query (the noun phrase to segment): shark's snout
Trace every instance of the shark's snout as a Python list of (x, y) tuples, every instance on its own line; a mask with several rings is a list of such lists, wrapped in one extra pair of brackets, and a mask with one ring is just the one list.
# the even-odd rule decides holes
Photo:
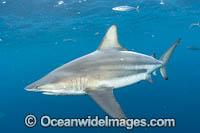
[(47, 84), (49, 82), (46, 82), (45, 78), (38, 80), (34, 82), (33, 83), (28, 85), (28, 86), (25, 87), (25, 90), (30, 91), (32, 91), (37, 92), (42, 90), (43, 86)]
[(28, 85), (26, 88), (25, 86), (25, 90), (30, 91), (39, 91), (40, 89), (40, 87), (36, 84), (32, 84)]

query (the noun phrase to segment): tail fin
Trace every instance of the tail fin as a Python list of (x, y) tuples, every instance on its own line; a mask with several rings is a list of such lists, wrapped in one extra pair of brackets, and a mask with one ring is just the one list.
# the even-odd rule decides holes
[(163, 63), (163, 67), (160, 68), (160, 72), (162, 76), (165, 80), (168, 80), (168, 77), (166, 71), (166, 66), (173, 52), (178, 44), (180, 43), (181, 39), (180, 37), (166, 52), (162, 55), (160, 59)]
[(135, 8), (138, 13), (139, 13), (139, 10), (140, 6), (138, 6)]

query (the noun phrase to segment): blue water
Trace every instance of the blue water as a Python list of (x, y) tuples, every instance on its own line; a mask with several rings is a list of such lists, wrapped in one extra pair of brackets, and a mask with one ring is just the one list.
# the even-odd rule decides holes
[[(132, 132), (122, 128), (43, 128), (37, 124), (34, 128), (27, 128), (24, 123), (24, 119), (27, 114), (33, 114), (39, 117), (46, 114), (56, 118), (82, 118), (88, 115), (104, 117), (105, 113), (98, 106), (89, 96), (50, 96), (32, 92), (25, 91), (24, 87), (43, 76), (54, 69), (76, 58), (96, 50), (102, 39), (106, 31), (112, 24), (116, 24), (118, 28), (119, 40), (122, 45), (129, 50), (143, 53), (149, 55), (155, 52), (158, 59), (180, 36), (182, 40), (168, 64), (167, 69), (169, 80), (165, 81), (158, 72), (158, 76), (153, 77), (153, 85), (144, 80), (141, 83), (118, 89), (114, 91), (117, 100), (123, 109), (127, 117), (136, 118), (176, 118), (176, 128), (138, 128), (133, 130), (136, 132), (161, 133), (178, 133), (199, 132), (200, 110), (200, 89), (199, 85), (200, 65), (200, 51), (192, 51), (185, 48), (190, 45), (200, 46), (200, 27), (189, 28), (190, 24), (200, 21), (200, 0), (163, 0), (166, 5), (160, 5), (160, 0), (85, 0), (63, 0), (64, 4), (58, 6), (58, 0), (5, 0), (6, 3), (0, 0), (0, 104), (0, 111), (3, 115), (0, 119), (0, 133), (15, 132), (27, 132), (31, 133), (40, 132), (98, 132)], [(121, 12), (113, 11), (112, 7), (127, 5), (135, 7), (140, 4), (140, 11), (138, 14), (135, 10), (127, 12)]]

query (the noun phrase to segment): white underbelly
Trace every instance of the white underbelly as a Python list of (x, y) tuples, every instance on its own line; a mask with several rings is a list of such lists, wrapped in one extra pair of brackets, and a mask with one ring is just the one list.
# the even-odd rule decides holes
[(142, 74), (133, 75), (121, 78), (116, 78), (109, 80), (105, 80), (101, 82), (102, 86), (112, 87), (114, 88), (118, 88), (130, 85), (138, 82), (142, 80), (145, 80), (146, 79), (148, 74), (146, 73), (140, 73)]
[(46, 90), (42, 93), (44, 94), (49, 95), (82, 95), (86, 94), (85, 91), (81, 90), (76, 90), (72, 88), (73, 89), (63, 90), (65, 89), (51, 90)]

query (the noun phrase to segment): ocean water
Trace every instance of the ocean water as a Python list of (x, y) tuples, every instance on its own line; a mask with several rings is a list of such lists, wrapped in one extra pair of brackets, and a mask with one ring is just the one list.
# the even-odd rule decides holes
[[(0, 0), (0, 87), (0, 133), (21, 132), (19, 133), (27, 132), (31, 133), (40, 132), (95, 132), (99, 133), (104, 132), (120, 132), (177, 133), (199, 132), (200, 110), (200, 88), (199, 84), (200, 66), (200, 51), (193, 51), (186, 48), (190, 45), (200, 47), (200, 27), (196, 26), (191, 28), (190, 25), (200, 21), (200, 0), (162, 0), (165, 4), (161, 5), (159, 0), (63, 0), (64, 4), (58, 4), (59, 0)], [(45, 114), (55, 118), (84, 118), (89, 115), (94, 116), (98, 115), (103, 118), (106, 114), (102, 110), (89, 96), (54, 96), (44, 95), (40, 93), (28, 92), (24, 90), (26, 86), (58, 67), (74, 59), (89, 53), (95, 51), (99, 45), (107, 29), (113, 24), (117, 24), (120, 43), (129, 50), (150, 55), (155, 52), (158, 59), (178, 38), (183, 38), (179, 46), (178, 46), (168, 64), (167, 69), (169, 80), (165, 81), (158, 72), (156, 77), (153, 77), (153, 85), (144, 80), (140, 83), (114, 90), (115, 97), (120, 104), (127, 117), (134, 118), (176, 118), (176, 127), (172, 128), (138, 128), (128, 131), (123, 128), (61, 128), (55, 127), (43, 128), (38, 124), (33, 128), (26, 127), (24, 123), (24, 118), (29, 114), (33, 114), (38, 118)], [(134, 10), (126, 12), (112, 11), (113, 7), (125, 5), (135, 7), (140, 6), (139, 13)]]

